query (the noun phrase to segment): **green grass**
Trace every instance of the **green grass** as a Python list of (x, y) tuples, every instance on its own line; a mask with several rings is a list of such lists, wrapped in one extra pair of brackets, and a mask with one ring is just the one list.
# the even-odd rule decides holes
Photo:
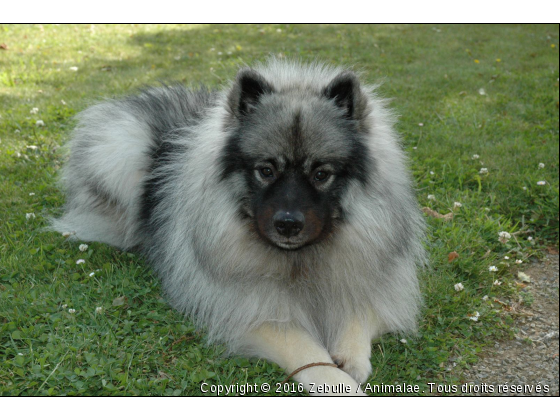
[[(428, 217), (430, 266), (422, 275), (426, 303), (417, 337), (386, 336), (374, 344), (372, 384), (404, 382), (420, 385), (420, 394), (429, 394), (427, 383), (456, 384), (486, 344), (510, 335), (512, 315), (494, 298), (506, 303), (520, 299), (513, 276), (518, 258), (526, 262), (546, 246), (558, 247), (558, 177), (559, 173), (558, 62), (559, 29), (557, 25), (515, 26), (234, 26), (0, 26), (0, 41), (9, 47), (0, 51), (0, 395), (200, 395), (200, 383), (220, 384), (280, 382), (286, 375), (272, 362), (222, 357), (223, 349), (204, 346), (204, 336), (164, 302), (158, 281), (140, 257), (93, 242), (85, 253), (55, 233), (43, 232), (48, 216), (58, 214), (64, 199), (55, 182), (64, 157), (58, 148), (68, 139), (74, 114), (100, 98), (121, 95), (142, 86), (170, 80), (219, 85), (233, 76), (237, 67), (266, 57), (269, 53), (358, 67), (370, 83), (382, 81), (381, 94), (393, 98), (392, 105), (400, 117), (398, 127), (410, 156), (420, 203), (444, 214), (460, 201), (452, 222)], [(516, 235), (505, 245), (497, 240), (501, 230)], [(475, 311), (481, 313), (478, 323), (467, 318)], [(455, 250), (460, 257), (448, 263), (448, 254)], [(460, 282), (465, 290), (456, 293), (454, 285)]]

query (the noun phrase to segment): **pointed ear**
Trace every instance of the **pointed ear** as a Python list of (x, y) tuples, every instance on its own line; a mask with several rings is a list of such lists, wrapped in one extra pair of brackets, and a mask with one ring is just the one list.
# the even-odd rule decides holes
[(239, 71), (228, 99), (229, 106), (233, 114), (239, 118), (250, 113), (256, 106), (260, 100), (262, 95), (272, 93), (274, 88), (256, 71), (249, 68), (246, 68)]
[(344, 71), (333, 79), (329, 85), (324, 89), (323, 94), (329, 99), (334, 100), (335, 105), (343, 110), (346, 118), (351, 119), (358, 119), (361, 117), (364, 99), (360, 87), (359, 81), (355, 73), (348, 71)]

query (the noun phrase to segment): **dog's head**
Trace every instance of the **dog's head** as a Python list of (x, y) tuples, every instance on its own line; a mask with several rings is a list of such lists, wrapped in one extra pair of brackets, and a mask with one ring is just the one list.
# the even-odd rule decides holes
[(336, 223), (344, 217), (344, 210), (341, 206), (342, 196), (349, 181), (355, 179), (366, 184), (369, 161), (362, 122), (367, 112), (367, 100), (354, 73), (346, 71), (318, 86), (292, 84), (276, 85), (251, 68), (239, 72), (228, 97), (229, 118), (228, 129), (231, 134), (222, 155), (223, 178), (227, 179), (235, 175), (244, 182), (240, 205), (242, 215), (251, 218), (260, 236), (277, 247), (287, 250), (295, 250), (328, 237)]

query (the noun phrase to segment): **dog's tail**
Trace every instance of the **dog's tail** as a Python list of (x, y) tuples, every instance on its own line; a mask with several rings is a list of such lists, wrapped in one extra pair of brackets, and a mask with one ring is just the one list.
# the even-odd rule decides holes
[(175, 85), (145, 90), (138, 95), (119, 100), (107, 101), (88, 108), (78, 116), (78, 124), (69, 143), (70, 157), (63, 170), (62, 182), (67, 194), (67, 200), (63, 217), (51, 221), (52, 230), (71, 233), (73, 239), (104, 242), (125, 249), (142, 245), (142, 209), (145, 186), (162, 150), (166, 150), (165, 146), (166, 138), (176, 130), (195, 125), (215, 101), (215, 93), (205, 89), (187, 90), (183, 86)]
[(151, 165), (151, 150), (155, 147), (153, 134), (148, 124), (124, 101), (109, 101), (90, 107), (78, 116), (78, 125), (69, 144), (70, 156), (63, 170), (62, 179), (67, 198), (63, 216), (52, 221), (51, 226), (56, 231), (70, 233), (72, 238), (88, 241), (104, 242), (125, 249), (138, 245), (140, 235), (138, 231), (138, 211), (142, 190), (142, 185)]

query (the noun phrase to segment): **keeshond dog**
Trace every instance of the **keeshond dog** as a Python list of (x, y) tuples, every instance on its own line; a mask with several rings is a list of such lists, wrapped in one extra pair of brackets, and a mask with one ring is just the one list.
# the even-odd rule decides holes
[(182, 86), (165, 86), (147, 89), (135, 96), (100, 103), (81, 112), (70, 145), (70, 155), (62, 174), (67, 196), (63, 217), (53, 221), (55, 231), (74, 232), (73, 239), (103, 242), (120, 248), (141, 251), (160, 275), (169, 304), (204, 328), (210, 343), (223, 342), (232, 353), (269, 359), (289, 372), (312, 363), (332, 364), (307, 367), (293, 376), (309, 390), (320, 384), (329, 391), (358, 393), (371, 372), (371, 340), (386, 332), (414, 330), (421, 300), (416, 270), (425, 257), (422, 242), (424, 224), (411, 184), (411, 179), (387, 103), (376, 95), (374, 87), (363, 84), (355, 72), (316, 63), (308, 64), (273, 59), (239, 71), (234, 81), (223, 90), (189, 89)]

